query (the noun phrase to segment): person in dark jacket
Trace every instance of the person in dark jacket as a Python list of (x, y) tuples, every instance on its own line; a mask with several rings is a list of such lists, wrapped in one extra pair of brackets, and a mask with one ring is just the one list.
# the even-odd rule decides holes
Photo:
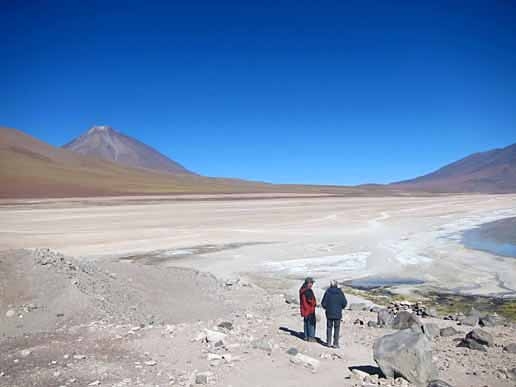
[(326, 310), (327, 326), (327, 340), (326, 342), (328, 347), (332, 347), (332, 330), (333, 332), (333, 348), (339, 348), (339, 342), (340, 324), (342, 317), (342, 311), (347, 305), (347, 300), (343, 292), (338, 286), (337, 281), (331, 281), (330, 286), (326, 291), (323, 297), (321, 305)]
[(317, 304), (315, 296), (312, 288), (314, 281), (312, 277), (307, 277), (299, 291), (300, 303), (300, 309), (301, 315), (304, 319), (304, 339), (307, 341), (315, 341), (316, 326), (316, 322), (315, 309)]

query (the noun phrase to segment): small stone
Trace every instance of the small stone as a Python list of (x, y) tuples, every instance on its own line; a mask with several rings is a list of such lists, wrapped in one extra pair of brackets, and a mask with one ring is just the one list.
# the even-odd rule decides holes
[(74, 355), (73, 358), (73, 359), (78, 360), (82, 360), (86, 359), (86, 356), (84, 355), (76, 354), (78, 355)]
[(204, 372), (202, 373), (198, 373), (195, 378), (195, 383), (199, 385), (204, 385), (208, 384), (209, 378), (209, 376), (212, 374), (208, 372)]
[(211, 342), (216, 342), (223, 341), (226, 337), (227, 335), (221, 332), (205, 329), (205, 336), (206, 341)]
[(506, 345), (505, 345), (503, 349), (504, 351), (509, 353), (516, 354), (516, 343), (511, 343)]
[(288, 355), (294, 356), (298, 354), (299, 352), (296, 348), (292, 347), (290, 348), (286, 351)]
[(25, 349), (20, 351), (20, 356), (24, 357), (28, 357), (32, 352), (29, 349)]
[(207, 358), (209, 361), (218, 360), (222, 360), (223, 357), (220, 355), (212, 353), (208, 353)]
[(271, 343), (267, 340), (264, 338), (264, 339), (255, 340), (252, 344), (253, 348), (259, 349), (265, 351), (269, 353), (272, 352), (273, 347)]
[(367, 305), (364, 303), (353, 303), (355, 304), (350, 304), (349, 309), (349, 310), (356, 311), (365, 311), (369, 309)]
[(11, 309), (6, 312), (6, 317), (10, 318), (15, 316), (16, 314), (15, 310)]
[(232, 330), (233, 329), (233, 325), (232, 323), (228, 321), (225, 321), (218, 324), (218, 327), (224, 329), (228, 330)]
[(311, 368), (313, 372), (316, 372), (320, 365), (320, 361), (316, 359), (298, 352), (295, 356), (290, 356), (290, 361), (294, 364), (301, 364), (305, 366), (306, 367)]
[(447, 337), (454, 336), (459, 334), (461, 333), (454, 328), (452, 327), (448, 327), (440, 329), (440, 336), (443, 337)]
[(102, 383), (98, 380), (97, 380), (95, 381), (94, 381), (88, 384), (88, 386), (98, 386)]
[(428, 383), (427, 387), (452, 387), (451, 385), (444, 381), (437, 379), (435, 380), (433, 380)]
[(157, 365), (157, 362), (153, 360), (149, 360), (151, 361), (145, 361), (144, 364), (148, 366), (153, 366)]

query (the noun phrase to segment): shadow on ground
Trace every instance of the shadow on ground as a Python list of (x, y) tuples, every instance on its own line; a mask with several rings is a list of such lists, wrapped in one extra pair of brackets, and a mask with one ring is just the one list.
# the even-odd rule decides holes
[(367, 365), (364, 365), (360, 366), (350, 366), (349, 369), (351, 371), (356, 370), (364, 372), (370, 375), (378, 375), (378, 377), (384, 377), (384, 376), (380, 368), (376, 366)]
[[(289, 333), (290, 335), (295, 337), (301, 340), (305, 341), (304, 338), (304, 332), (300, 331), (295, 331), (287, 327), (280, 327), (279, 330)], [(319, 338), (317, 337), (315, 337), (316, 342), (321, 345), (325, 346), (327, 344)]]

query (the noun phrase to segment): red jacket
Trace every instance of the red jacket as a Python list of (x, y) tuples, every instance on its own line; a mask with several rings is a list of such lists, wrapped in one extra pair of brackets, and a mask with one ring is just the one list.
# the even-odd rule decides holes
[(312, 290), (305, 286), (302, 286), (299, 291), (300, 303), (300, 310), (301, 316), (306, 317), (310, 315), (315, 313), (315, 309), (317, 304), (316, 301), (315, 296)]

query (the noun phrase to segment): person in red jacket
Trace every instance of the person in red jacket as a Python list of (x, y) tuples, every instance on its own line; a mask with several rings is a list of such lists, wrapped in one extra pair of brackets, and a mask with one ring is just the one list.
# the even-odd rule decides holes
[(299, 291), (300, 303), (300, 309), (301, 315), (304, 319), (304, 339), (307, 341), (316, 341), (315, 337), (316, 331), (316, 322), (315, 309), (317, 304), (316, 299), (314, 293), (312, 289), (314, 281), (312, 277), (307, 277)]

